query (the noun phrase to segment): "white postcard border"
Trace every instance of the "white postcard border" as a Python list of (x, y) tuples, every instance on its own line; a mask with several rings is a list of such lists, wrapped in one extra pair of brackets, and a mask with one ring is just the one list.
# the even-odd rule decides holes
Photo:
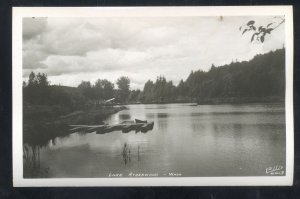
[[(86, 7), (64, 7), (17, 7), (13, 8), (13, 34), (12, 38), (13, 42), (13, 65), (12, 69), (13, 73), (12, 82), (13, 96), (13, 159), (13, 186), (18, 187), (43, 187), (50, 186), (54, 187), (65, 186), (284, 186), (293, 185), (294, 155), (294, 126), (293, 103), (293, 10), (292, 6), (229, 6), (207, 7), (202, 7), (101, 7), (103, 8), (95, 7), (90, 8)], [(286, 65), (286, 99), (285, 103), (286, 113), (286, 176), (229, 177), (171, 177), (165, 178), (161, 177), (149, 178), (59, 178), (35, 179), (23, 179), (23, 172), (22, 121), (23, 110), (22, 103), (22, 17), (136, 17), (181, 16), (265, 16), (267, 15), (285, 15)]]

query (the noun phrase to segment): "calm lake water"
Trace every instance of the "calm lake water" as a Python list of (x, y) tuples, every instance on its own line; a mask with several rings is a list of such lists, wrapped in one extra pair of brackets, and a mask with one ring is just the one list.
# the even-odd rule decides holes
[(284, 106), (277, 104), (222, 105), (206, 105), (192, 106), (188, 104), (160, 104), (158, 105), (129, 105), (127, 110), (120, 111), (105, 121), (110, 124), (117, 124), (123, 121), (137, 118), (143, 120), (154, 121), (154, 129), (145, 133), (136, 133), (132, 131), (126, 134), (119, 131), (103, 134), (90, 133), (86, 134), (75, 133), (63, 138), (56, 138), (54, 142), (50, 141), (48, 146), (40, 148), (40, 166), (47, 169), (47, 177), (107, 177), (111, 174), (121, 173), (126, 178), (129, 173), (140, 174), (140, 173), (168, 177), (170, 172), (183, 176), (243, 176), (266, 175), (266, 167), (279, 165), (285, 167), (285, 117)]

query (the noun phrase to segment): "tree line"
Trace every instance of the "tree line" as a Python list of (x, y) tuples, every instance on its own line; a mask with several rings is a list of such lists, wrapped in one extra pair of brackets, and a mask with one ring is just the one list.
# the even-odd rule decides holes
[(156, 103), (179, 102), (197, 102), (205, 99), (228, 98), (247, 98), (278, 97), (284, 97), (285, 91), (285, 48), (255, 56), (251, 61), (235, 62), (217, 67), (212, 65), (208, 72), (200, 70), (190, 72), (189, 76), (185, 80), (181, 79), (178, 85), (174, 85), (172, 81), (168, 81), (164, 76), (159, 76), (155, 81), (149, 80), (145, 83), (142, 90), (134, 90), (130, 88), (130, 79), (124, 76), (119, 78), (115, 84), (105, 79), (99, 79), (93, 84), (89, 81), (82, 81), (77, 88), (54, 85), (50, 85), (46, 74), (31, 72), (27, 82), (23, 82), (23, 88), (24, 102), (31, 104), (62, 104), (70, 106), (82, 104), (89, 102), (103, 101), (115, 98), (117, 103)]
[(111, 82), (105, 79), (99, 79), (93, 84), (89, 81), (83, 81), (76, 87), (71, 87), (56, 85), (51, 85), (48, 79), (46, 74), (42, 73), (35, 74), (34, 72), (31, 72), (29, 76), (28, 81), (23, 81), (23, 95), (24, 103), (32, 104), (37, 105), (53, 105), (57, 104), (70, 105), (75, 105), (82, 104), (93, 101), (97, 101), (99, 102), (115, 98), (118, 102), (123, 103), (127, 103), (131, 92), (135, 92), (130, 90), (130, 82), (129, 78), (124, 76), (119, 78), (117, 81), (117, 88), (115, 88), (115, 85)]
[(168, 81), (163, 77), (158, 77), (155, 82), (150, 80), (145, 83), (143, 90), (140, 94), (138, 100), (148, 103), (167, 102), (192, 102), (205, 103), (215, 99), (237, 99), (234, 101), (239, 101), (239, 99), (253, 99), (257, 100), (269, 97), (270, 98), (283, 98), (285, 94), (285, 49), (284, 48), (261, 55), (257, 55), (249, 61), (235, 62), (217, 67), (213, 64), (208, 72), (200, 70), (191, 71), (186, 80), (181, 79), (177, 86), (173, 85), (172, 81)]

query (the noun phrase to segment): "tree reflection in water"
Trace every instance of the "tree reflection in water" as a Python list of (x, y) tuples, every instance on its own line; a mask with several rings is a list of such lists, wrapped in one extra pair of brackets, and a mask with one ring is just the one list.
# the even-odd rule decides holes
[(129, 162), (131, 161), (131, 152), (129, 147), (127, 143), (124, 143), (122, 153), (123, 160), (125, 164), (125, 165)]
[(66, 130), (68, 126), (62, 123), (54, 124), (50, 124), (39, 122), (32, 122), (34, 123), (25, 122), (23, 132), (23, 174), (24, 178), (32, 178), (49, 177), (49, 167), (41, 165), (41, 159), (40, 152), (42, 148), (48, 146), (50, 141), (54, 146), (56, 137), (67, 137), (70, 133)]
[(139, 163), (141, 161), (140, 152), (140, 147), (138, 144), (137, 150), (137, 154), (136, 158), (134, 157), (136, 153), (132, 154), (131, 151), (132, 146), (131, 148), (128, 143), (125, 142), (122, 149), (122, 157), (125, 165), (126, 165), (132, 161), (134, 159), (136, 159)]
[(140, 161), (140, 146), (138, 146), (138, 161)]
[[(31, 126), (27, 125), (23, 132), (23, 170), (24, 178), (41, 178), (50, 177), (49, 172), (50, 168), (45, 166), (41, 164), (41, 149), (50, 145), (55, 145), (56, 138), (67, 137), (72, 133), (76, 133), (80, 135), (83, 135), (90, 132), (84, 131), (77, 131), (71, 132), (67, 130), (66, 126), (60, 125), (50, 126), (52, 125), (44, 125), (40, 123), (35, 124)], [(124, 143), (122, 150), (122, 154), (123, 160), (126, 166), (132, 159), (131, 148), (128, 143)], [(145, 133), (152, 130), (154, 124), (153, 122), (144, 126), (138, 127), (140, 128), (129, 129), (128, 133), (132, 131), (136, 133), (140, 132)], [(140, 146), (138, 146), (137, 151), (137, 160), (140, 161)], [(107, 133), (113, 132), (117, 130), (112, 129), (104, 132)]]
[(31, 178), (48, 177), (49, 171), (49, 167), (45, 167), (41, 166), (40, 157), (40, 151), (41, 147), (37, 145), (33, 146), (29, 146), (28, 144), (25, 144), (23, 148), (23, 168), (24, 178)]

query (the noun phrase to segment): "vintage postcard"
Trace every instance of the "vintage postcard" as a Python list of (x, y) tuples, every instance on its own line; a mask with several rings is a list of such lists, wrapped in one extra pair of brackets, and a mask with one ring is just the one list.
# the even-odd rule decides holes
[(292, 6), (234, 6), (230, 7), (157, 7), (47, 8), (41, 7), (13, 8), (13, 186), (200, 186), (293, 185), (294, 134), (293, 113), (293, 17)]

